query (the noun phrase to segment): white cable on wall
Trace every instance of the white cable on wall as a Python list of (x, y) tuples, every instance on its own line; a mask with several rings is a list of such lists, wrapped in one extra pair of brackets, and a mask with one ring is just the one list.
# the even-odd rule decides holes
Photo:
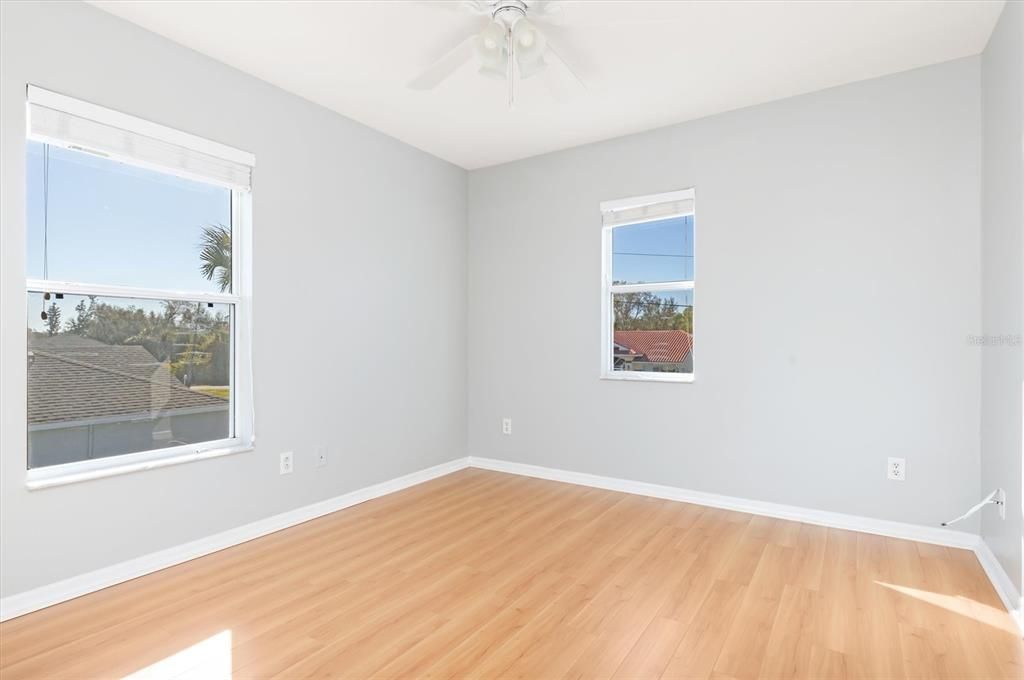
[(985, 506), (991, 504), (999, 506), (1001, 516), (1004, 516), (1005, 498), (1005, 491), (1001, 488), (997, 488), (982, 500), (961, 515), (951, 520), (942, 523), (941, 526), (947, 526), (965, 519), (976, 513)]

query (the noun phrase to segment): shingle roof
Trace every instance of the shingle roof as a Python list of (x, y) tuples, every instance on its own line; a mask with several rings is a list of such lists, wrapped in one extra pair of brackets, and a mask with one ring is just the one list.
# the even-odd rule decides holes
[(692, 336), (684, 330), (638, 330), (622, 331), (616, 330), (614, 334), (614, 342), (636, 354), (643, 355), (651, 362), (678, 363), (682, 362), (692, 350)]
[(37, 424), (132, 415), (161, 413), (181, 409), (226, 406), (225, 399), (187, 389), (170, 371), (167, 364), (160, 362), (144, 347), (136, 345), (107, 345), (93, 340), (62, 334), (54, 337), (32, 337), (29, 342), (28, 393), (28, 423)]

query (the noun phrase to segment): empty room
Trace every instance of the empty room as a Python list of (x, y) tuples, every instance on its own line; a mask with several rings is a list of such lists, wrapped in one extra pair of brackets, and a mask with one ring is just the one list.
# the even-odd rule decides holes
[(1024, 7), (1023, 0), (0, 0), (0, 680), (492, 679), (775, 680), (1024, 679), (1022, 490), (1024, 437)]

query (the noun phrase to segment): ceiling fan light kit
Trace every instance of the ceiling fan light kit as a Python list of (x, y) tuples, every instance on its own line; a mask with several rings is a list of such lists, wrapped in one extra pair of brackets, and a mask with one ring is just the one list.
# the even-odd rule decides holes
[(493, 21), (488, 23), (476, 38), (475, 43), (476, 54), (480, 62), (479, 72), (483, 75), (495, 78), (504, 78), (506, 74), (508, 55), (506, 44), (507, 38), (507, 31), (499, 22)]
[(475, 14), (480, 14), (488, 17), (479, 32), (467, 38), (409, 83), (411, 88), (430, 90), (475, 56), (479, 62), (478, 73), (488, 78), (508, 80), (508, 107), (512, 108), (515, 101), (517, 79), (529, 78), (545, 70), (548, 65), (545, 55), (550, 55), (564, 64), (568, 72), (577, 80), (575, 73), (553, 48), (544, 32), (527, 16), (533, 5), (542, 8), (535, 19), (543, 20), (545, 16), (554, 14), (554, 2), (519, 0), (470, 0), (461, 6)]
[(545, 35), (540, 31), (528, 20), (524, 17), (516, 22), (512, 30), (512, 41), (519, 67), (519, 73), (521, 78), (528, 78), (543, 70), (547, 65), (543, 57), (547, 47)]

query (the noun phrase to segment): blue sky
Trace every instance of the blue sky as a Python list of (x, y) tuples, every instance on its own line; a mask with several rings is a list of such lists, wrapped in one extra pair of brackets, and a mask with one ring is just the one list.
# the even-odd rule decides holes
[[(199, 243), (202, 226), (230, 223), (230, 190), (178, 178), (57, 147), (50, 147), (48, 206), (48, 279), (124, 286), (218, 292), (216, 284), (200, 276)], [(27, 159), (27, 277), (43, 279), (44, 225), (43, 144), (29, 141)]]
[(630, 283), (649, 283), (693, 279), (693, 216), (673, 218), (629, 226), (619, 227), (612, 231), (613, 270), (612, 277), (614, 281)]

